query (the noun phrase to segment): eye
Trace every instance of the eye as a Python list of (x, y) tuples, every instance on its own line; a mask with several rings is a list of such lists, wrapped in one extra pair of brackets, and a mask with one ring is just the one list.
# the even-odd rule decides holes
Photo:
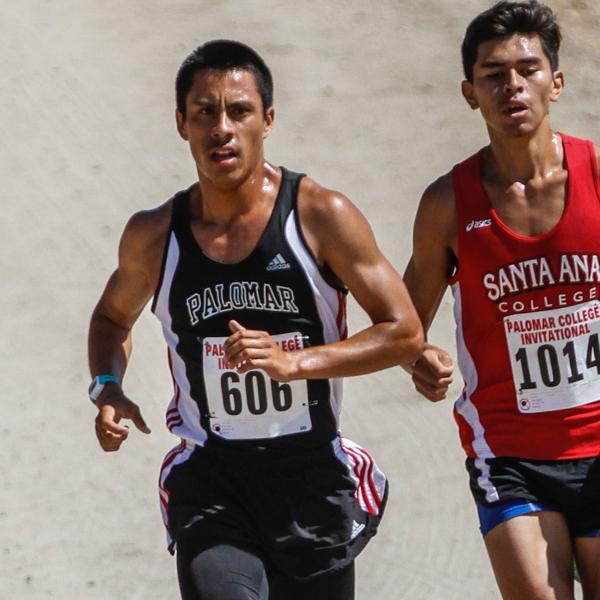
[(235, 116), (238, 117), (242, 117), (249, 113), (249, 108), (243, 105), (237, 105), (233, 107), (232, 106), (232, 111)]
[(498, 71), (497, 72), (493, 72), (489, 73), (485, 76), (487, 78), (485, 79), (490, 79), (495, 80), (493, 79), (498, 79), (502, 76), (502, 72)]

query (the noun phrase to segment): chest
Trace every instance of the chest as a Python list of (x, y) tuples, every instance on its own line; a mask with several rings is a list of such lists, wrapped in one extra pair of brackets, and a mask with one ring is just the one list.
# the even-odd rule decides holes
[(498, 218), (512, 231), (520, 235), (533, 237), (543, 235), (557, 226), (563, 215), (568, 198), (567, 172), (565, 170), (546, 178), (524, 184), (517, 182), (507, 187), (496, 183), (483, 181), (483, 185), (488, 199)]
[(242, 216), (227, 224), (204, 223), (200, 221), (191, 222), (190, 226), (192, 235), (196, 243), (206, 256), (217, 262), (224, 263), (237, 263), (248, 257), (257, 246), (267, 227), (270, 215), (269, 211), (256, 211), (251, 214)]

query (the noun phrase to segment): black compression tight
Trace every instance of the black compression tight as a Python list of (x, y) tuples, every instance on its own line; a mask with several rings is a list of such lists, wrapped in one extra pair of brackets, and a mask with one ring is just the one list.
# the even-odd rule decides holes
[(344, 569), (317, 577), (309, 582), (299, 582), (281, 577), (268, 579), (263, 561), (259, 554), (249, 549), (245, 550), (232, 545), (220, 544), (207, 547), (199, 544), (197, 539), (191, 539), (178, 541), (177, 558), (177, 567), (182, 600), (354, 600), (354, 564), (350, 565)]

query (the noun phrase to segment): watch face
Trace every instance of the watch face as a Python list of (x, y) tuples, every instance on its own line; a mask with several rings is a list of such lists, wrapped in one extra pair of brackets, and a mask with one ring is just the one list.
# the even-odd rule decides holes
[(100, 394), (104, 386), (104, 384), (100, 382), (98, 377), (95, 377), (92, 381), (88, 389), (88, 394), (91, 400), (94, 402)]

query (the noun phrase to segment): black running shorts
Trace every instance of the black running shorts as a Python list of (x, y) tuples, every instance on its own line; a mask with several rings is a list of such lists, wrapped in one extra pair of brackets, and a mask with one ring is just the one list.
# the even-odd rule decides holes
[(595, 457), (571, 460), (545, 461), (523, 459), (507, 457), (499, 457), (490, 459), (467, 459), (466, 468), (469, 473), (471, 490), (477, 504), (486, 509), (520, 501), (561, 513), (565, 518), (572, 536), (591, 536), (600, 529), (600, 457)]
[(185, 536), (198, 536), (205, 540), (256, 548), (264, 558), (270, 572), (300, 579), (310, 577), (349, 565), (376, 532), (384, 510), (388, 486), (384, 476), (366, 452), (355, 444), (347, 449), (353, 453), (355, 462), (340, 460), (339, 444), (344, 445), (344, 439), (324, 447), (304, 452), (300, 455), (263, 460), (215, 449), (194, 446), (180, 463), (172, 458), (167, 477), (161, 474), (161, 499), (168, 532), (174, 545)]

